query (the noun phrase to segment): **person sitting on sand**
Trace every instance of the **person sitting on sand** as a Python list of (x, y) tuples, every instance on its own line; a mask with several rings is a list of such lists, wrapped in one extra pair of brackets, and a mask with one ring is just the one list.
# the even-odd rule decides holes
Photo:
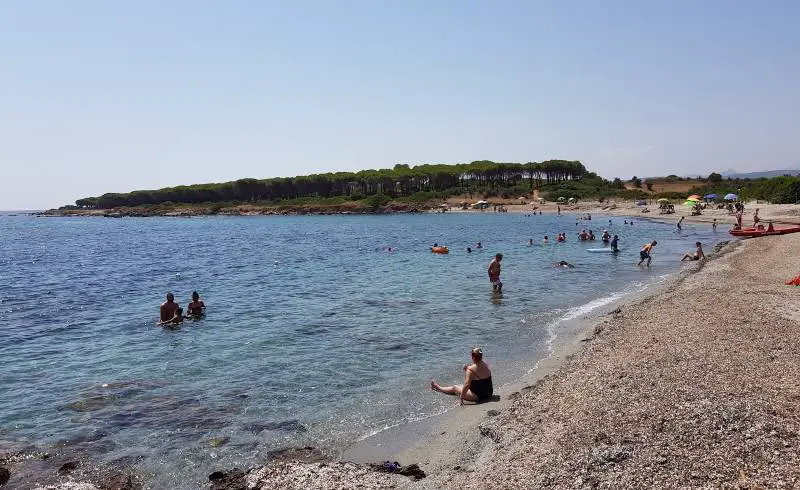
[(653, 239), (653, 241), (644, 245), (640, 252), (640, 260), (637, 265), (641, 266), (645, 259), (647, 262), (647, 267), (649, 267), (651, 262), (652, 258), (650, 254), (653, 248), (653, 247), (657, 245), (657, 241)]
[(449, 395), (454, 395), (459, 397), (459, 404), (463, 405), (465, 401), (480, 403), (491, 399), (493, 393), (492, 378), (492, 374), (490, 368), (482, 359), (483, 354), (480, 348), (476, 347), (471, 350), (472, 365), (463, 365), (465, 376), (463, 385), (441, 386), (433, 379), (430, 385), (432, 390)]
[(696, 244), (696, 249), (694, 254), (686, 253), (681, 260), (682, 261), (689, 259), (695, 261), (702, 259), (705, 260), (705, 256), (702, 247), (701, 242), (697, 241)]
[(162, 322), (171, 320), (174, 317), (176, 309), (180, 306), (174, 302), (174, 296), (172, 292), (168, 292), (166, 296), (166, 302), (160, 306), (160, 320)]
[(488, 273), (490, 281), (492, 285), (493, 292), (500, 294), (502, 291), (503, 284), (500, 280), (501, 267), (501, 263), (503, 256), (502, 254), (498, 253), (495, 257), (490, 263), (488, 269)]
[(173, 317), (169, 318), (170, 319), (160, 321), (158, 325), (178, 325), (182, 323), (183, 319), (189, 317), (184, 317), (183, 313), (183, 309), (180, 307), (176, 307)]
[(560, 261), (554, 263), (554, 267), (573, 268), (575, 266), (563, 260)]
[(201, 300), (196, 290), (192, 294), (192, 300), (187, 307), (188, 315), (194, 317), (200, 317), (204, 316), (205, 312), (205, 303)]
[(613, 238), (610, 243), (611, 250), (614, 254), (615, 253), (619, 251), (618, 244), (618, 239), (619, 241), (618, 235), (614, 235)]

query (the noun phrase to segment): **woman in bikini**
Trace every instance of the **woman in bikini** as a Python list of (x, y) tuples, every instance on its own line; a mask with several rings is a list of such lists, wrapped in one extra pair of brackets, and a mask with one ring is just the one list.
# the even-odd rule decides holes
[(443, 386), (439, 385), (435, 380), (431, 380), (431, 389), (438, 392), (459, 397), (459, 404), (463, 405), (465, 401), (480, 403), (486, 401), (492, 397), (493, 391), (491, 370), (487, 364), (482, 359), (483, 354), (481, 348), (475, 347), (471, 352), (472, 365), (463, 365), (465, 376), (463, 385)]

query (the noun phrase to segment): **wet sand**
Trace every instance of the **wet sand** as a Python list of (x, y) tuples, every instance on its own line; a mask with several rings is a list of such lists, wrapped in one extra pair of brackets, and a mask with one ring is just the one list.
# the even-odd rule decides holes
[[(798, 488), (800, 481), (800, 291), (783, 283), (800, 272), (800, 234), (744, 240), (729, 253), (714, 255), (707, 263), (690, 263), (676, 281), (656, 294), (622, 306), (619, 312), (607, 314), (582, 330), (586, 336), (562, 348), (538, 373), (539, 380), (502, 394), (502, 402), (452, 410), (454, 415), (431, 427), (419, 443), (394, 453), (402, 464), (418, 462), (428, 476), (418, 482), (393, 475), (378, 486), (400, 488), (618, 488), (679, 487)], [(346, 485), (312, 465), (293, 466), (291, 471), (302, 471), (303, 488), (375, 487), (375, 480), (349, 479)], [(266, 489), (278, 482), (266, 478), (257, 482)], [(285, 485), (287, 474), (283, 471), (281, 482)]]

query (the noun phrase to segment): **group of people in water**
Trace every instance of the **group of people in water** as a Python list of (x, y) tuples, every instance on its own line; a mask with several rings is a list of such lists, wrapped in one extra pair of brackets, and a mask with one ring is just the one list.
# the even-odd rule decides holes
[(201, 300), (198, 292), (194, 291), (191, 296), (191, 300), (187, 307), (187, 314), (184, 316), (184, 311), (175, 300), (172, 292), (168, 292), (166, 296), (166, 300), (160, 307), (160, 320), (157, 324), (161, 326), (170, 325), (178, 325), (182, 323), (184, 319), (199, 319), (204, 316), (206, 307), (203, 301)]

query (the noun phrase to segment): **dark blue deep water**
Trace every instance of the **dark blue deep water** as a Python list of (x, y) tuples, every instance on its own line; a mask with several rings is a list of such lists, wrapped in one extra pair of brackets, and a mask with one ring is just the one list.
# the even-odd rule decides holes
[[(432, 377), (455, 383), (471, 346), (481, 345), (494, 369), (496, 383), (503, 384), (528, 371), (547, 353), (560, 321), (584, 315), (629, 292), (641, 290), (678, 270), (680, 255), (700, 239), (710, 247), (715, 238), (706, 227), (685, 225), (683, 237), (673, 232), (675, 226), (638, 220), (633, 227), (614, 217), (610, 231), (621, 235), (621, 255), (586, 253), (601, 243), (579, 243), (574, 234), (583, 226), (598, 231), (608, 227), (608, 216), (577, 224), (574, 217), (481, 213), (382, 216), (151, 218), (136, 219), (0, 217), (0, 438), (27, 441), (38, 445), (77, 444), (102, 462), (133, 461), (152, 487), (195, 487), (214, 469), (248, 466), (264, 459), (267, 451), (300, 443), (335, 450), (386, 427), (441, 412), (454, 404), (454, 399), (431, 393), (426, 385)], [(170, 290), (184, 307), (196, 289), (208, 305), (208, 318), (172, 330), (156, 327), (159, 305)], [(485, 270), (494, 252), (503, 252), (504, 297), (493, 298)], [(650, 270), (634, 267), (640, 246), (654, 237), (659, 241)], [(570, 234), (567, 244), (540, 245), (543, 235)], [(450, 255), (432, 255), (428, 249), (434, 241), (451, 247)], [(464, 249), (479, 240), (486, 247), (469, 255)], [(558, 259), (576, 264), (573, 270), (552, 267)]]

